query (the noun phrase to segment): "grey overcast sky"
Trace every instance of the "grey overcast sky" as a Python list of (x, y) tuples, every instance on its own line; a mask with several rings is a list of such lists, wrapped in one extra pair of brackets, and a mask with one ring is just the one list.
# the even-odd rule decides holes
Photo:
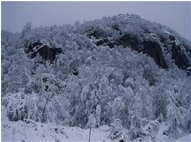
[(109, 16), (128, 13), (133, 14), (137, 14), (146, 19), (151, 21), (155, 21), (166, 25), (170, 27), (176, 31), (181, 35), (187, 39), (191, 40), (191, 2), (131, 2), (125, 1), (127, 2), (2, 2), (2, 8), (1, 13), (2, 11), (2, 29), (7, 30), (13, 32), (17, 32), (21, 31), (24, 25), (28, 22), (32, 22), (33, 26), (47, 25), (51, 25), (58, 24), (56, 25), (68, 24), (72, 24), (77, 20), (81, 22), (100, 18), (104, 16)]

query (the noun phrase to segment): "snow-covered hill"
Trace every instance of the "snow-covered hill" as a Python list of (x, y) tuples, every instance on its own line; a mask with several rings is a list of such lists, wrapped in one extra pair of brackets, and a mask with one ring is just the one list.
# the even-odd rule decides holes
[(2, 140), (23, 140), (27, 141), (33, 137), (37, 138), (36, 142), (40, 140), (65, 141), (88, 141), (89, 128), (92, 128), (92, 141), (117, 141), (121, 140), (137, 142), (138, 141), (171, 141), (191, 133), (191, 49), (190, 42), (185, 40), (172, 30), (165, 26), (147, 21), (136, 15), (130, 15), (129, 14), (103, 18), (99, 20), (69, 25), (32, 28), (32, 24), (26, 24), (21, 33), (14, 34), (2, 30), (2, 125)]

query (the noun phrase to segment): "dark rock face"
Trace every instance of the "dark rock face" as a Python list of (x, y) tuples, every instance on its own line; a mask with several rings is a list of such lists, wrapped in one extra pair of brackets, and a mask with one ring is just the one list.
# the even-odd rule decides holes
[(157, 42), (146, 41), (145, 40), (142, 44), (144, 48), (143, 49), (143, 53), (147, 54), (148, 55), (153, 58), (158, 65), (163, 68), (168, 68), (164, 58), (163, 55), (163, 54), (162, 50), (160, 46)]
[(37, 42), (30, 43), (25, 49), (25, 53), (27, 53), (27, 54), (31, 52), (33, 52), (39, 48), (40, 48), (40, 46), (44, 45), (39, 41), (35, 41)]
[(125, 47), (129, 47), (134, 50), (136, 50), (138, 52), (143, 52), (143, 53), (148, 55), (154, 59), (156, 63), (157, 64), (161, 67), (164, 68), (168, 68), (165, 61), (162, 50), (160, 46), (157, 42), (149, 41), (145, 41), (141, 43), (139, 42), (137, 38), (129, 35), (125, 35), (120, 38), (119, 43)]
[(169, 35), (169, 39), (172, 41), (175, 41), (175, 37), (173, 35)]
[(25, 53), (27, 53), (29, 57), (30, 58), (32, 59), (36, 57), (38, 53), (45, 61), (48, 60), (49, 60), (51, 64), (52, 64), (56, 57), (56, 55), (62, 52), (62, 49), (60, 48), (51, 48), (47, 46), (49, 45), (44, 45), (39, 41), (31, 43), (28, 47), (25, 48)]
[[(114, 48), (116, 44), (117, 45), (121, 45), (125, 47), (126, 48), (127, 47), (138, 52), (142, 52), (153, 58), (154, 60), (161, 68), (168, 69), (168, 67), (165, 60), (161, 45), (156, 41), (150, 40), (145, 41), (141, 42), (138, 40), (136, 36), (131, 35), (127, 34), (123, 35), (119, 35), (122, 36), (117, 40), (110, 40), (106, 37), (103, 37), (99, 32), (95, 31), (89, 31), (89, 34), (87, 35), (90, 39), (93, 35), (94, 38), (99, 39), (94, 43), (98, 46), (107, 46), (110, 48)], [(191, 66), (189, 60), (185, 54), (185, 53), (182, 52), (181, 48), (184, 48), (189, 55), (190, 57), (191, 55), (191, 51), (187, 48), (183, 46), (178, 46), (175, 44), (176, 40), (176, 39), (173, 35), (169, 35), (168, 38), (168, 39), (161, 37), (159, 38), (163, 46), (167, 47), (167, 51), (171, 53), (172, 54), (172, 58), (175, 62), (175, 63), (179, 68), (184, 70), (185, 71), (189, 74), (190, 73), (191, 75)], [(173, 48), (168, 48), (168, 46), (170, 46)]]
[(102, 33), (95, 30), (90, 30), (90, 32), (89, 30), (87, 35), (90, 39), (92, 35), (94, 37), (97, 39), (100, 39), (98, 38), (102, 37)]
[(49, 60), (51, 64), (53, 62), (57, 54), (62, 52), (62, 49), (60, 48), (50, 48), (46, 45), (43, 45), (42, 47), (37, 50), (39, 51), (37, 51), (44, 60)]
[(141, 46), (137, 38), (133, 36), (125, 34), (125, 35), (120, 38), (119, 43), (119, 44), (124, 46), (125, 47), (130, 47), (130, 48), (139, 52), (141, 52), (141, 47), (140, 49)]
[(182, 53), (181, 48), (182, 47), (178, 46), (173, 45), (171, 50), (172, 52), (172, 57), (174, 60), (176, 65), (180, 68), (185, 70), (190, 67), (191, 67), (190, 63), (189, 65), (189, 60), (188, 59), (184, 53)]
[[(138, 52), (142, 52), (153, 58), (154, 58), (155, 62), (162, 68), (168, 68), (168, 67), (165, 61), (162, 50), (160, 46), (157, 42), (149, 41), (144, 41), (143, 43), (139, 42), (139, 41), (136, 37), (131, 35), (126, 34), (120, 37), (118, 41), (109, 41), (107, 38), (101, 39), (95, 43), (98, 46), (103, 45), (111, 47), (109, 48), (114, 48), (115, 45), (122, 45), (122, 46), (131, 48), (132, 50), (136, 50)], [(95, 38), (99, 38), (97, 36), (97, 34)], [(94, 36), (94, 34), (90, 35), (93, 36)], [(97, 32), (93, 32), (91, 33), (95, 33)]]
[(175, 64), (181, 69), (183, 69), (189, 76), (191, 73), (191, 63), (189, 61), (188, 55), (189, 56), (191, 57), (191, 49), (184, 44), (180, 44), (178, 45), (176, 44), (176, 40), (174, 36), (173, 35), (169, 35), (169, 38), (171, 42), (170, 44), (172, 48), (171, 47), (172, 59), (173, 59)]
[(107, 39), (98, 40), (100, 41), (96, 42), (96, 45), (99, 46), (105, 44), (109, 43), (108, 42), (108, 39), (106, 38)]

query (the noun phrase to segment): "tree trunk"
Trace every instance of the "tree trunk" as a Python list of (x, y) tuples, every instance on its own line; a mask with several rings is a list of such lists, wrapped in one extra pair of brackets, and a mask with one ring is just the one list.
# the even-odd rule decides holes
[(90, 142), (91, 134), (91, 129), (93, 128), (90, 127), (89, 135), (89, 139), (88, 142)]

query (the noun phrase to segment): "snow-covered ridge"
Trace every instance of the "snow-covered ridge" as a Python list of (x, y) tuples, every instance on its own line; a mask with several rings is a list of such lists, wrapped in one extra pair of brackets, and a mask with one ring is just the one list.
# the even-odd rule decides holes
[[(189, 42), (185, 40), (172, 30), (165, 26), (147, 21), (135, 15), (120, 15), (109, 17), (80, 24), (59, 26), (32, 28), (32, 24), (26, 24), (21, 33), (14, 34), (2, 31), (2, 112), (5, 112), (2, 118), (2, 133), (4, 140), (15, 140), (16, 136), (19, 140), (31, 138), (30, 133), (38, 137), (38, 140), (67, 140), (65, 133), (66, 133), (72, 142), (74, 137), (83, 141), (87, 141), (87, 134), (90, 128), (93, 128), (92, 136), (93, 140), (118, 141), (122, 139), (126, 141), (159, 141), (159, 135), (166, 141), (172, 141), (178, 138), (191, 133), (191, 79), (189, 73), (191, 53)], [(67, 132), (58, 135), (53, 126), (65, 128)], [(38, 134), (44, 133), (44, 129), (48, 129), (47, 134), (38, 136)], [(101, 133), (104, 134), (98, 139), (95, 137)], [(73, 136), (71, 130), (75, 127), (75, 133)], [(25, 135), (24, 129), (31, 132)], [(53, 54), (57, 49), (59, 49), (59, 53)], [(43, 52), (38, 50), (44, 48)], [(40, 131), (35, 131), (36, 127)], [(35, 54), (34, 58), (30, 57)]]

